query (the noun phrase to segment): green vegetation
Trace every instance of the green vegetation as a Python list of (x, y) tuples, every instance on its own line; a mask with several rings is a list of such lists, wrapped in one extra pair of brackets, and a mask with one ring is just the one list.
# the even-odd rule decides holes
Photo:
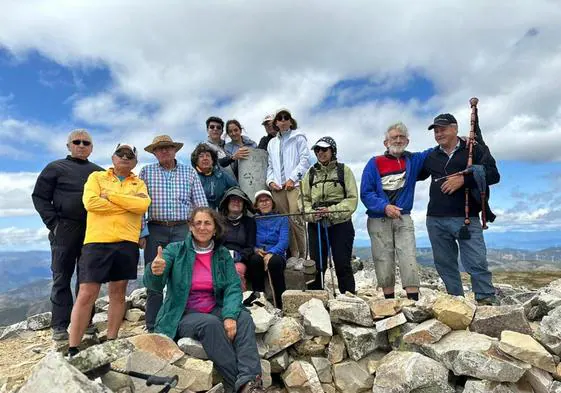
[[(561, 278), (561, 271), (511, 271), (493, 270), (493, 282), (505, 284), (509, 284), (515, 287), (525, 287), (529, 289), (537, 289), (544, 286), (557, 279)], [(464, 282), (469, 282), (469, 276), (466, 274), (462, 274)]]

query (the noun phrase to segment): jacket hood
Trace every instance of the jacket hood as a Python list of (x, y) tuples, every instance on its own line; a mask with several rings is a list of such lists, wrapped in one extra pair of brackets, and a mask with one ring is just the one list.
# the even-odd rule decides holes
[(245, 192), (239, 187), (235, 186), (228, 189), (225, 193), (222, 199), (219, 204), (219, 210), (222, 212), (227, 211), (227, 202), (229, 197), (236, 196), (240, 198), (244, 201), (244, 210), (249, 210), (247, 211), (253, 212), (253, 207), (251, 201)]

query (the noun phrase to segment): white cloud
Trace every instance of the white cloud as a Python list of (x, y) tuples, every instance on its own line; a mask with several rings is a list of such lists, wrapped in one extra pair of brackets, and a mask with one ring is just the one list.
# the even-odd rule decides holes
[[(561, 63), (559, 48), (561, 9), (560, 2), (515, 0), (508, 3), (452, 0), (431, 0), (422, 2), (354, 0), (350, 2), (331, 0), (304, 2), (290, 0), (274, 4), (256, 0), (238, 1), (177, 2), (171, 1), (114, 2), (104, 1), (75, 3), (66, 0), (34, 1), (11, 3), (9, 13), (0, 14), (0, 44), (23, 62), (27, 51), (34, 50), (60, 64), (74, 68), (107, 67), (113, 80), (102, 92), (88, 96), (83, 89), (71, 99), (73, 123), (90, 129), (95, 141), (91, 160), (106, 166), (116, 141), (130, 141), (139, 147), (141, 164), (154, 159), (142, 150), (157, 134), (166, 133), (186, 143), (178, 157), (187, 163), (194, 143), (206, 138), (203, 122), (210, 115), (239, 119), (252, 139), (258, 140), (264, 132), (259, 125), (264, 114), (282, 106), (290, 107), (311, 144), (320, 136), (331, 135), (338, 141), (340, 158), (352, 166), (358, 181), (367, 158), (382, 152), (383, 134), (388, 124), (402, 119), (411, 129), (411, 150), (421, 150), (435, 143), (426, 127), (434, 115), (442, 111), (454, 113), (460, 122), (461, 133), (467, 134), (469, 127), (469, 98), (476, 94), (480, 99), (480, 116), (485, 138), (497, 159), (545, 161), (561, 160), (561, 93), (558, 82)], [(0, 98), (0, 157), (26, 158), (17, 152), (21, 140), (40, 145), (57, 157), (66, 155), (66, 135), (75, 125), (44, 126), (32, 119), (17, 119)], [(0, 189), (0, 217), (32, 213), (29, 183), (16, 189)], [(436, 95), (427, 101), (391, 99), (384, 95), (393, 89), (408, 85), (413, 74), (432, 81)], [(505, 210), (493, 228), (539, 225), (547, 216), (530, 207), (513, 214)], [(355, 77), (373, 81), (374, 85), (340, 89), (333, 101), (344, 104), (360, 97), (379, 96), (355, 105), (319, 108), (335, 83)], [(428, 183), (418, 185), (414, 214), (419, 236), (423, 236)], [(363, 213), (357, 213), (357, 237), (365, 237)], [(18, 174), (9, 175), (2, 184), (16, 181)], [(0, 92), (10, 98), (12, 92)]]
[(0, 217), (24, 216), (28, 216), (36, 214), (31, 200), (31, 196), (38, 173), (21, 172), (17, 173), (5, 172), (0, 172), (0, 184), (3, 184), (0, 188)]
[(25, 249), (48, 249), (49, 245), (47, 240), (48, 232), (46, 228), (33, 229), (29, 228), (8, 227), (6, 228), (0, 228), (0, 247), (5, 251), (13, 251)]

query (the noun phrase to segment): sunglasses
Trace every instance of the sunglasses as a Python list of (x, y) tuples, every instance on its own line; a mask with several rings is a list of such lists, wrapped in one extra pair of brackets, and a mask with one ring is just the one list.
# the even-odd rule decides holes
[(213, 130), (217, 129), (215, 130), (222, 130), (223, 127), (220, 125), (211, 125), (210, 124), (209, 129)]
[(327, 147), (316, 147), (315, 146), (314, 151), (316, 154), (320, 152), (321, 150), (321, 152), (325, 152), (329, 150), (331, 148)]
[(136, 158), (134, 154), (134, 153), (131, 152), (127, 150), (120, 150), (114, 153), (114, 154), (120, 158), (127, 158), (128, 160), (132, 160)]
[(282, 114), (278, 116), (277, 116), (276, 120), (279, 121), (287, 121), (291, 120), (291, 116), (287, 114)]
[(93, 143), (91, 141), (85, 140), (73, 140), (72, 143), (73, 144), (77, 146), (79, 146), (81, 143), (84, 146), (89, 146)]

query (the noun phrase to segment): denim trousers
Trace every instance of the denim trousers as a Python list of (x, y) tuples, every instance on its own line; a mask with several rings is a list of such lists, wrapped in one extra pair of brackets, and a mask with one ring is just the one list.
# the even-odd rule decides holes
[[(187, 235), (189, 230), (187, 224), (169, 227), (150, 223), (148, 223), (149, 235), (147, 238), (146, 245), (144, 252), (144, 257), (145, 265), (153, 261), (157, 254), (158, 245), (164, 247), (173, 242), (183, 241)], [(145, 313), (146, 327), (148, 331), (153, 331), (157, 315), (163, 303), (163, 293), (161, 292), (148, 289), (147, 292), (146, 311)]]
[(464, 217), (441, 217), (427, 216), (426, 224), (433, 253), (435, 266), (446, 287), (448, 293), (452, 295), (463, 296), (464, 294), (458, 263), (458, 250), (462, 265), (470, 276), (473, 291), (477, 300), (495, 295), (495, 289), (492, 283), (492, 275), (488, 268), (486, 253), (486, 248), (481, 225), (478, 217), (472, 217), (468, 228), (471, 239), (459, 239), (458, 233), (464, 224)]

